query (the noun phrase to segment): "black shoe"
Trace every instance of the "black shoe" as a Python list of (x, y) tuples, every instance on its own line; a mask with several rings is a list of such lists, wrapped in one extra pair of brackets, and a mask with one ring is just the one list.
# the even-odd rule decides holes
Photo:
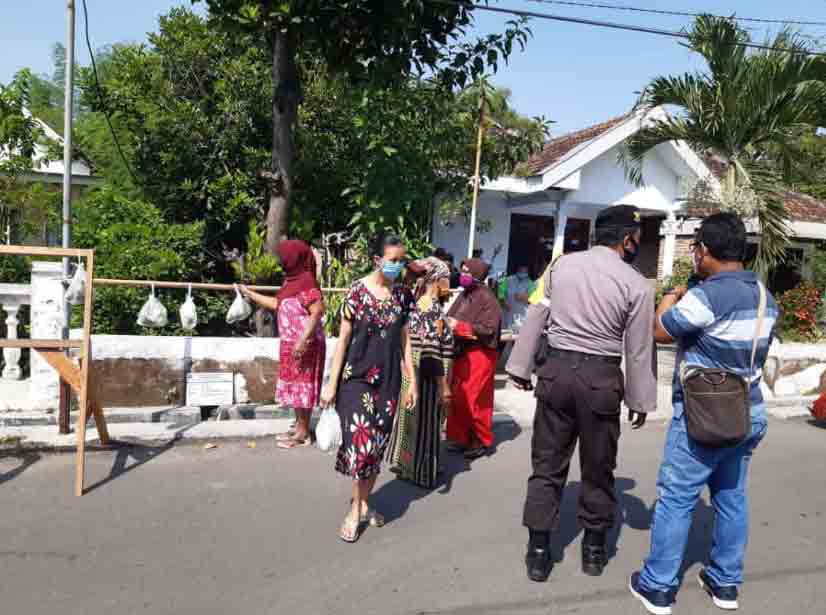
[(701, 588), (705, 590), (711, 597), (716, 607), (725, 610), (736, 610), (739, 608), (738, 597), (738, 590), (736, 586), (722, 586), (718, 585), (708, 577), (705, 569), (702, 569), (697, 577)]
[(541, 547), (529, 545), (525, 559), (527, 570), (527, 575), (529, 579), (535, 582), (546, 582), (550, 575), (553, 567), (553, 564), (550, 547)]
[(482, 446), (464, 451), (464, 455), (465, 459), (470, 460), (474, 460), (482, 457), (487, 455), (489, 451), (486, 447)]
[(639, 582), (639, 573), (635, 572), (630, 576), (629, 588), (631, 592), (643, 605), (647, 611), (653, 615), (671, 615), (672, 611), (672, 600), (669, 592), (657, 591), (649, 591), (640, 587)]
[(586, 575), (593, 576), (601, 576), (608, 560), (605, 534), (603, 533), (586, 530), (582, 543), (582, 570)]

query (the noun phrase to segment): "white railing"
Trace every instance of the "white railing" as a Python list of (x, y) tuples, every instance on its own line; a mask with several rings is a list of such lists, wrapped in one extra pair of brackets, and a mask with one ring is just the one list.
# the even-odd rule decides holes
[[(22, 306), (31, 304), (31, 286), (27, 284), (0, 284), (0, 306), (5, 316), (5, 322), (7, 329), (6, 339), (18, 339), (19, 311)], [(0, 376), (3, 380), (16, 381), (22, 379), (22, 371), (20, 367), (21, 349), (4, 348), (2, 353), (4, 365)]]

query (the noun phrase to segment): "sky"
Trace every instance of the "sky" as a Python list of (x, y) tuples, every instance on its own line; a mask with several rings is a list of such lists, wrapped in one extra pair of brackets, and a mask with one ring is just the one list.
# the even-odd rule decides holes
[[(581, 25), (533, 19), (530, 26), (534, 33), (524, 53), (516, 52), (507, 66), (502, 66), (492, 81), (511, 90), (513, 104), (520, 113), (553, 120), (552, 133), (558, 134), (584, 127), (623, 114), (634, 104), (637, 94), (652, 77), (699, 69), (703, 65), (675, 39), (639, 33), (611, 30)], [(65, 40), (65, 0), (0, 0), (0, 42), (4, 51), (0, 58), (0, 83), (6, 83), (18, 69), (29, 67), (39, 74), (51, 72), (50, 50), (54, 43)], [(98, 48), (117, 42), (146, 40), (146, 33), (155, 28), (158, 16), (174, 6), (192, 6), (188, 0), (87, 0), (90, 16), (90, 34), (93, 47)], [(620, 4), (648, 8), (712, 13), (769, 19), (788, 19), (826, 22), (826, 0), (608, 0), (592, 0), (602, 4)], [(501, 0), (492, 6), (640, 25), (678, 31), (690, 23), (689, 18), (542, 4), (526, 0)], [(508, 16), (479, 11), (472, 36), (501, 31)], [(83, 36), (83, 14), (78, 0), (78, 59), (83, 65), (89, 61)], [(826, 40), (826, 26), (805, 26), (803, 32)], [(753, 37), (761, 42), (767, 35), (766, 24), (746, 24), (754, 28)]]

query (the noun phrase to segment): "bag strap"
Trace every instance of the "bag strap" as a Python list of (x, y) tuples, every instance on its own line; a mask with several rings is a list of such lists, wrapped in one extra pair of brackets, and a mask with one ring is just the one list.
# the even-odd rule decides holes
[(756, 326), (752, 348), (750, 367), (750, 377), (753, 376), (757, 349), (760, 336), (765, 315), (767, 302), (767, 292), (762, 282), (758, 280), (759, 297), (759, 304), (758, 308)]

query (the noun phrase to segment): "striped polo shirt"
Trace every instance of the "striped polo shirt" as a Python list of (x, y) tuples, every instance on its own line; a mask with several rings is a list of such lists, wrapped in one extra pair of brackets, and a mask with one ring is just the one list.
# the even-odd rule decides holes
[(680, 417), (683, 412), (683, 393), (679, 375), (681, 360), (691, 366), (724, 369), (734, 372), (751, 381), (752, 416), (762, 415), (765, 411), (761, 389), (762, 368), (767, 358), (774, 327), (779, 315), (777, 303), (768, 291), (766, 310), (760, 334), (753, 372), (750, 373), (752, 346), (756, 330), (759, 301), (758, 277), (751, 271), (721, 273), (711, 277), (692, 289), (670, 310), (661, 316), (662, 327), (680, 344), (673, 382), (673, 395), (674, 417)]

